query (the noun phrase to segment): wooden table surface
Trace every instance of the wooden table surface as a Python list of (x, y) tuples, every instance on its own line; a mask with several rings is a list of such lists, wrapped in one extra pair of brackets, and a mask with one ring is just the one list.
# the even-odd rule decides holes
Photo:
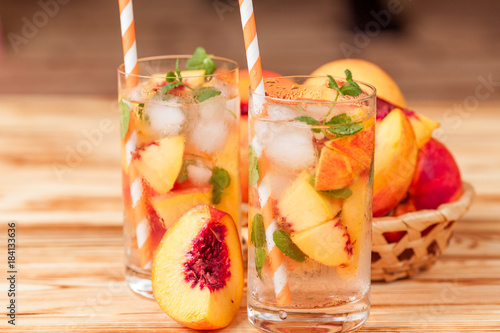
[[(189, 332), (166, 316), (154, 302), (134, 295), (123, 282), (123, 251), (118, 122), (116, 103), (113, 99), (90, 96), (0, 96), (0, 207), (1, 217), (0, 238), (3, 251), (0, 296), (0, 307), (5, 311), (7, 304), (6, 257), (7, 221), (15, 221), (17, 236), (16, 267), (17, 271), (16, 326), (7, 325), (7, 317), (1, 316), (0, 331), (33, 332), (141, 332), (162, 331)], [(389, 283), (374, 283), (372, 287), (372, 312), (369, 320), (361, 332), (481, 332), (500, 330), (500, 114), (500, 102), (481, 102), (474, 108), (465, 109), (460, 101), (444, 101), (436, 103), (410, 103), (412, 108), (441, 122), (443, 131), (437, 134), (455, 155), (465, 180), (473, 184), (477, 193), (473, 206), (457, 225), (455, 234), (449, 247), (433, 268), (413, 278)], [(247, 320), (244, 300), (239, 314), (227, 330), (231, 332), (255, 332)]]

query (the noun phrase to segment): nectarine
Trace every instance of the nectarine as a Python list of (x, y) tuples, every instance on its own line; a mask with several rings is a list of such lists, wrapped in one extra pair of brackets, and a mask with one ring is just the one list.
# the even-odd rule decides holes
[(159, 305), (171, 318), (188, 327), (196, 329), (216, 329), (226, 327), (238, 313), (243, 292), (244, 280), (244, 271), (238, 232), (235, 224), (230, 215), (205, 205), (199, 205), (190, 210), (166, 233), (157, 249), (153, 262), (152, 275), (153, 294)]
[(419, 152), (418, 160), (414, 177), (409, 190), (410, 198), (417, 210), (426, 209), (435, 209), (443, 203), (451, 202), (457, 200), (461, 195), (463, 190), (459, 168), (451, 154), (442, 143), (435, 139), (430, 139)]
[(327, 63), (321, 66), (312, 72), (311, 75), (318, 75), (323, 76), (330, 75), (340, 77), (345, 77), (344, 71), (348, 69), (351, 71), (355, 80), (360, 80), (375, 86), (377, 91), (377, 95), (394, 104), (403, 107), (407, 107), (406, 102), (400, 89), (394, 80), (380, 67), (368, 61), (360, 59), (341, 59)]

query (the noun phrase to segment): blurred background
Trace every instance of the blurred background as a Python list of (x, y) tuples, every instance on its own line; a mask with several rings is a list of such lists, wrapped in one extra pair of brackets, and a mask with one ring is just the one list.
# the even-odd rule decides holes
[[(291, 0), (254, 0), (263, 68), (283, 74), (308, 74), (324, 63), (340, 58), (362, 58), (378, 64), (394, 77), (408, 100), (428, 101), (439, 100), (462, 101), (464, 97), (473, 94), (481, 79), (490, 81), (492, 86), (500, 86), (500, 0), (441, 0), (379, 0), (319, 0), (313, 1)], [(116, 68), (122, 61), (121, 39), (117, 1), (87, 0), (22, 0), (24, 1), (0, 1), (1, 38), (0, 59), (0, 94), (93, 94), (107, 96), (116, 96)], [(236, 0), (199, 0), (179, 1), (157, 0), (135, 0), (134, 7), (139, 57), (164, 54), (191, 54), (197, 46), (204, 46), (208, 52), (237, 60), (242, 68), (246, 66), (238, 5)], [(491, 100), (500, 99), (500, 89), (492, 88)]]

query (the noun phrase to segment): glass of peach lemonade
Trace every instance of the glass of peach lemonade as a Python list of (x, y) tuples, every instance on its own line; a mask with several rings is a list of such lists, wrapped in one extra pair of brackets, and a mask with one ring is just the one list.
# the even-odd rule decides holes
[(346, 78), (300, 76), (265, 79), (265, 96), (250, 90), (249, 187), (248, 316), (254, 325), (266, 331), (303, 331), (340, 332), (356, 330), (368, 319), (370, 305), (369, 299), (370, 279), (373, 161), (376, 100), (374, 87), (360, 82), (353, 81), (351, 73), (346, 69)]
[(124, 226), (126, 261), (126, 281), (133, 291), (147, 297), (152, 297), (151, 278), (151, 266), (154, 253), (165, 232), (188, 210), (199, 204), (207, 204), (231, 215), (234, 221), (239, 225), (240, 215), (239, 149), (239, 126), (240, 104), (238, 85), (238, 65), (234, 61), (209, 55), (199, 47), (192, 56), (167, 56), (139, 59), (138, 63), (140, 76), (133, 78), (134, 84), (129, 84), (131, 77), (125, 74), (123, 65), (118, 68), (121, 133), (121, 149), (122, 183), (124, 203)]

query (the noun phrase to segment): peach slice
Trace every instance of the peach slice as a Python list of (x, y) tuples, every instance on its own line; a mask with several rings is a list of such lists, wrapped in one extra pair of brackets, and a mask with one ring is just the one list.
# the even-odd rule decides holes
[(177, 178), (181, 170), (183, 160), (184, 144), (184, 137), (180, 135), (179, 136), (167, 137), (154, 142), (149, 145), (138, 150), (137, 154), (134, 154), (133, 159), (138, 171), (146, 180), (155, 191), (161, 194), (166, 193), (172, 189)]
[(203, 69), (199, 70), (190, 70), (180, 71), (183, 83), (192, 88), (196, 88), (202, 85), (205, 81), (205, 77), (203, 77), (206, 73), (207, 72)]
[(333, 190), (345, 188), (352, 184), (354, 182), (356, 173), (361, 169), (363, 169), (362, 165), (351, 157), (336, 149), (330, 149), (330, 141), (321, 150), (320, 158), (316, 169), (315, 190)]
[(358, 263), (359, 253), (360, 248), (366, 240), (363, 238), (364, 232), (367, 227), (366, 220), (370, 218), (368, 207), (368, 200), (371, 190), (369, 182), (369, 175), (368, 174), (359, 178), (355, 183), (350, 186), (352, 192), (351, 196), (345, 199), (340, 216), (342, 222), (346, 227), (349, 234), (352, 245), (353, 255), (347, 266), (338, 269), (337, 272), (345, 279), (353, 278), (356, 276)]
[(173, 226), (181, 216), (194, 206), (201, 204), (211, 204), (212, 198), (212, 186), (206, 186), (202, 187), (197, 187), (178, 190), (173, 190), (163, 195), (152, 198), (152, 204), (154, 208), (163, 221), (163, 226), (167, 230)]
[(374, 151), (374, 133), (375, 127), (372, 125), (353, 135), (344, 137), (327, 142), (324, 146), (340, 151), (361, 163), (364, 170), (370, 167), (372, 162)]
[(166, 233), (155, 254), (152, 271), (152, 280), (153, 294), (159, 305), (167, 315), (181, 324), (194, 329), (216, 329), (226, 327), (238, 313), (243, 292), (244, 280), (244, 271), (238, 232), (235, 224), (230, 215), (205, 205), (198, 205), (190, 210)]
[(417, 210), (426, 209), (435, 209), (443, 203), (451, 202), (457, 200), (461, 195), (463, 190), (459, 168), (451, 154), (442, 143), (435, 139), (431, 139), (420, 151), (416, 168), (416, 172), (409, 190), (410, 199)]
[(377, 123), (375, 145), (374, 181), (373, 212), (373, 216), (382, 216), (386, 214), (400, 202), (405, 197), (412, 180), (416, 164), (418, 151), (414, 134), (411, 125), (401, 109), (394, 109), (381, 121)]
[[(433, 130), (441, 126), (437, 122), (419, 113), (402, 108), (401, 109), (408, 119), (412, 127), (416, 138), (417, 146), (419, 149), (425, 145), (430, 139), (432, 135)], [(397, 106), (381, 98), (377, 97), (377, 120), (380, 120), (386, 117), (388, 113), (397, 108)]]
[(289, 225), (289, 230), (293, 232), (298, 232), (322, 224), (336, 216), (341, 209), (342, 203), (341, 199), (330, 198), (325, 195), (321, 194), (316, 191), (311, 183), (311, 176), (306, 172), (302, 172), (297, 178), (284, 192), (278, 204), (278, 208), (281, 214)]
[(307, 255), (314, 260), (325, 265), (331, 266), (348, 265), (353, 251), (351, 240), (346, 227), (341, 222), (340, 218), (335, 218), (327, 222), (300, 232), (291, 233), (291, 240)]

